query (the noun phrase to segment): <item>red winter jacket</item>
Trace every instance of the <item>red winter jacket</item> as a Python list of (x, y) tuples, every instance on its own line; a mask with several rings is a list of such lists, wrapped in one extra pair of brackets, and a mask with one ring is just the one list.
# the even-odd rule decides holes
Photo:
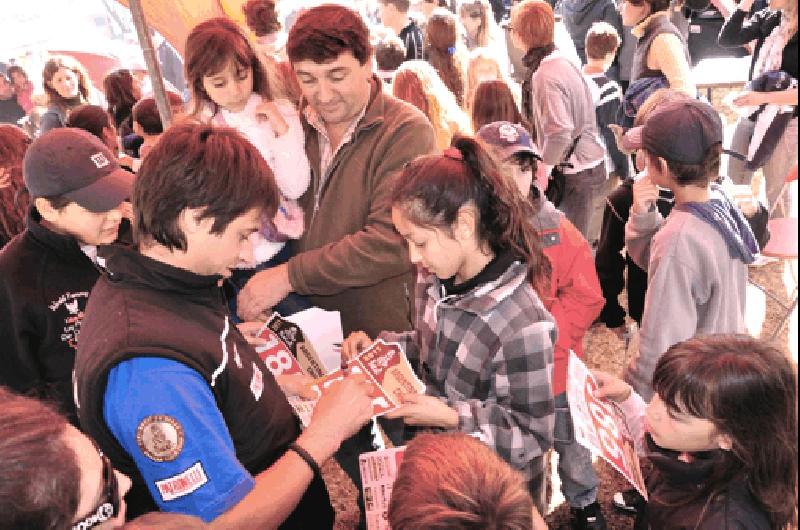
[(573, 350), (579, 357), (583, 357), (583, 338), (587, 330), (598, 316), (605, 303), (595, 268), (593, 255), (587, 242), (580, 232), (549, 201), (541, 200), (541, 206), (533, 222), (541, 236), (543, 250), (550, 261), (552, 268), (551, 285), (548, 295), (543, 301), (545, 306), (555, 319), (558, 330), (558, 337), (554, 352), (553, 396), (566, 392), (567, 369), (569, 349)]

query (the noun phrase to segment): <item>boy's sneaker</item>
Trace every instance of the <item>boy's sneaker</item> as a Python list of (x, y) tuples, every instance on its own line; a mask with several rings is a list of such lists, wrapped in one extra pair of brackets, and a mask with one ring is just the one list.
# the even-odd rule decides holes
[(583, 508), (571, 508), (571, 526), (572, 530), (607, 530), (607, 525), (598, 501)]
[(614, 493), (612, 503), (617, 509), (632, 516), (636, 515), (645, 501), (643, 497), (634, 489), (633, 489), (623, 491)]

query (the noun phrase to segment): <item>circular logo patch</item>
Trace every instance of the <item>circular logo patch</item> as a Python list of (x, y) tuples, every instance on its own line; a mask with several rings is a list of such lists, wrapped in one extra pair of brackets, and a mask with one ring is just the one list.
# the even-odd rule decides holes
[(153, 415), (147, 417), (138, 425), (136, 438), (138, 446), (145, 456), (154, 461), (159, 462), (173, 461), (179, 455), (184, 445), (185, 438), (182, 426), (176, 419), (165, 415)]

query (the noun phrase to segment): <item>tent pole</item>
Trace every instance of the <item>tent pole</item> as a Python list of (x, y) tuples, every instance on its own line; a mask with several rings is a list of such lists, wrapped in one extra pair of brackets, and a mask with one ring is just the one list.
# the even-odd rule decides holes
[(170, 107), (167, 99), (165, 87), (149, 30), (141, 4), (140, 0), (129, 0), (129, 6), (134, 25), (136, 29), (141, 49), (142, 49), (145, 62), (152, 84), (155, 99), (164, 130), (170, 125), (172, 116)]

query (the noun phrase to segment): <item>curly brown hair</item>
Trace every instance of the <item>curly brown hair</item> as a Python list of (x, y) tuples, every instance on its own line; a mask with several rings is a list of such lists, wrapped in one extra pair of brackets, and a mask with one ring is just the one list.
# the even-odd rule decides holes
[(281, 25), (276, 12), (276, 5), (274, 0), (248, 0), (242, 7), (246, 23), (256, 36), (260, 37), (281, 31)]
[(0, 124), (0, 169), (2, 173), (0, 177), (0, 246), (25, 229), (25, 219), (29, 204), (29, 200), (23, 180), (22, 163), (23, 159), (31, 140), (24, 131), (15, 125), (7, 124)]

